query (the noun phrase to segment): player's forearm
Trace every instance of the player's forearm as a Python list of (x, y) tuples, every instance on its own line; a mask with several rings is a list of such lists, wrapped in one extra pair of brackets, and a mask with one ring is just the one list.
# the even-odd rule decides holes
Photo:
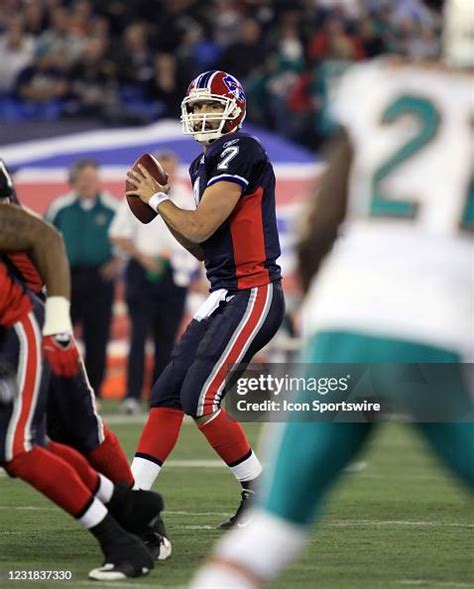
[(199, 209), (193, 210), (184, 210), (179, 208), (170, 201), (165, 201), (159, 207), (159, 213), (169, 227), (183, 237), (189, 242), (193, 244), (200, 244), (213, 234), (214, 228), (210, 226), (208, 221)]
[(187, 239), (177, 231), (170, 226), (165, 220), (165, 224), (166, 223), (170, 231), (177, 241), (190, 253), (197, 259), (200, 261), (204, 261), (204, 250), (199, 244), (193, 243)]
[(33, 243), (31, 249), (31, 257), (38, 271), (46, 284), (48, 297), (63, 297), (69, 300), (71, 295), (70, 276), (69, 266), (66, 254), (63, 238), (59, 233), (45, 224), (47, 228), (43, 233), (41, 239)]

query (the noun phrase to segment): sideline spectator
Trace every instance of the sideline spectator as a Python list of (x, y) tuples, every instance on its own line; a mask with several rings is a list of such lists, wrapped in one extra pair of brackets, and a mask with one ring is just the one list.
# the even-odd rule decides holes
[(337, 128), (331, 116), (331, 108), (334, 98), (334, 90), (346, 69), (352, 64), (353, 46), (348, 38), (343, 36), (331, 38), (328, 48), (327, 58), (315, 69), (313, 79), (310, 88), (314, 109), (314, 128), (320, 142), (326, 139)]
[[(134, 414), (138, 411), (144, 382), (145, 346), (149, 334), (153, 340), (154, 353), (153, 384), (167, 364), (183, 316), (188, 286), (193, 272), (197, 272), (200, 266), (193, 256), (178, 244), (159, 215), (149, 224), (143, 224), (134, 217), (125, 199), (121, 203), (109, 231), (110, 240), (129, 257), (125, 272), (125, 296), (131, 322), (131, 340), (128, 361), (127, 391), (122, 405), (125, 413)], [(172, 181), (171, 189), (169, 193), (170, 198), (182, 208), (193, 208), (193, 198), (191, 192), (184, 189), (172, 180), (176, 174), (178, 162), (176, 156), (170, 152), (163, 152), (155, 155)]]
[[(68, 88), (72, 90), (66, 99), (43, 103), (9, 96), (7, 88), (15, 86), (15, 73), (32, 63), (33, 56), (25, 57), (25, 41), (12, 50), (13, 56), (0, 62), (0, 120), (21, 120), (75, 116), (112, 124), (142, 125), (162, 117), (178, 117), (181, 98), (186, 89), (182, 85), (203, 70), (221, 68), (236, 76), (244, 82), (248, 93), (249, 121), (260, 124), (310, 148), (316, 148), (334, 126), (321, 113), (321, 93), (324, 101), (325, 90), (313, 90), (333, 67), (335, 47), (349, 65), (358, 60), (373, 58), (386, 53), (399, 53), (417, 59), (437, 58), (440, 48), (440, 17), (426, 6), (425, 0), (282, 0), (273, 2), (249, 0), (162, 0), (129, 2), (125, 0), (7, 0), (0, 11), (0, 31), (6, 29), (6, 23), (19, 15), (40, 50), (46, 46), (46, 54), (61, 55)], [(18, 52), (22, 63), (17, 67)]]
[(36, 37), (40, 35), (46, 28), (47, 24), (47, 20), (46, 9), (43, 3), (38, 1), (34, 2), (27, 2), (22, 11), (22, 15), (26, 32)]
[(64, 61), (61, 55), (47, 52), (46, 48), (39, 48), (36, 53), (33, 63), (22, 70), (17, 79), (15, 94), (23, 100), (32, 103), (45, 103), (60, 100), (66, 98), (69, 90), (69, 86), (66, 74), (64, 70)]
[(38, 44), (40, 48), (44, 48), (46, 52), (62, 56), (66, 64), (70, 66), (79, 58), (85, 46), (84, 39), (71, 31), (71, 20), (69, 12), (64, 6), (57, 6), (51, 11), (50, 18), (50, 27), (38, 38)]
[(21, 70), (31, 63), (33, 59), (35, 51), (34, 41), (32, 36), (25, 34), (21, 19), (17, 17), (12, 17), (4, 34), (0, 36), (0, 94), (10, 94), (14, 89), (17, 77)]
[(346, 32), (345, 22), (335, 16), (331, 16), (327, 21), (322, 31), (319, 32), (310, 40), (308, 48), (308, 56), (314, 61), (327, 59), (331, 55), (332, 49), (335, 44), (343, 44), (350, 49), (350, 58), (354, 60), (364, 59), (363, 46)]
[(85, 363), (91, 385), (99, 397), (104, 376), (106, 364), (106, 351), (112, 314), (115, 281), (120, 265), (120, 260), (114, 257), (111, 243), (108, 236), (108, 230), (115, 214), (118, 204), (116, 199), (101, 189), (98, 164), (94, 160), (84, 159), (74, 163), (70, 171), (71, 192), (54, 200), (46, 214), (46, 219), (59, 229), (63, 235), (71, 270), (71, 318), (75, 326), (82, 325), (82, 336), (85, 347)]
[(176, 118), (180, 116), (180, 104), (186, 89), (183, 85), (182, 79), (179, 73), (177, 61), (174, 55), (167, 53), (160, 53), (156, 55), (153, 66), (153, 74), (147, 86), (147, 96), (152, 99), (159, 102), (161, 109), (161, 115), (164, 117), (172, 117)]
[(142, 99), (139, 87), (136, 92), (123, 92), (128, 98), (122, 101), (117, 76), (117, 66), (109, 52), (108, 41), (105, 37), (94, 36), (90, 38), (81, 58), (72, 69), (70, 73), (71, 85), (71, 97), (67, 104), (66, 112), (69, 116), (84, 117), (97, 117), (109, 123), (128, 124), (142, 124), (148, 121), (150, 117), (149, 111), (154, 112), (154, 108), (147, 109), (143, 102), (135, 106), (133, 100)]
[(117, 67), (117, 73), (119, 81), (123, 84), (135, 84), (140, 87), (149, 80), (152, 74), (152, 58), (148, 43), (148, 31), (145, 23), (141, 22), (134, 22), (125, 29), (120, 42), (115, 60)]
[(80, 59), (70, 72), (72, 96), (73, 100), (70, 106), (70, 114), (81, 115), (98, 115), (107, 118), (117, 109), (118, 97), (117, 81), (115, 74), (115, 66), (106, 56), (107, 45), (105, 39), (95, 37), (90, 39)]
[(241, 35), (238, 41), (228, 46), (221, 59), (221, 68), (235, 76), (239, 79), (245, 79), (248, 75), (250, 71), (263, 62), (265, 55), (260, 25), (254, 19), (248, 18), (242, 23), (241, 30)]

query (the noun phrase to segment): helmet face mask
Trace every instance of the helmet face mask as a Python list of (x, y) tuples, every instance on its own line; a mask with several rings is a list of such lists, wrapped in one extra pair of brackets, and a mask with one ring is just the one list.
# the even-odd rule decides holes
[[(246, 114), (246, 101), (243, 89), (237, 79), (221, 71), (213, 71), (202, 74), (192, 81), (185, 97), (181, 104), (181, 118), (183, 133), (187, 135), (193, 135), (198, 142), (206, 144), (227, 134), (238, 130), (241, 126)], [(200, 103), (218, 104), (221, 108), (213, 110), (195, 112), (194, 106)]]

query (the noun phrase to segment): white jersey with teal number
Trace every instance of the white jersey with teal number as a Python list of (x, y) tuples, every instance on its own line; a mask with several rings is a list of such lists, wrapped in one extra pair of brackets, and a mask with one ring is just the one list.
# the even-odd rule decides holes
[(473, 164), (474, 78), (470, 74), (445, 70), (440, 66), (409, 65), (382, 60), (352, 68), (343, 79), (334, 107), (335, 116), (348, 132), (354, 151), (349, 187), (348, 212), (339, 238), (313, 283), (305, 305), (305, 326), (311, 334), (316, 330), (351, 330), (424, 343), (457, 351), (474, 362), (474, 203)]

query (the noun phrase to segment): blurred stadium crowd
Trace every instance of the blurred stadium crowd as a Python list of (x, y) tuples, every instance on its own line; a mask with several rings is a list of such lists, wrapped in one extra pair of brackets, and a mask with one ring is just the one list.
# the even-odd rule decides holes
[(331, 130), (328, 106), (334, 82), (351, 63), (388, 52), (405, 53), (417, 58), (437, 57), (440, 44), (440, 21), (418, 0), (180, 0), (0, 0), (0, 118), (7, 121), (91, 117), (112, 125), (142, 124), (164, 117), (178, 117), (181, 99), (192, 77), (205, 69), (222, 68), (242, 80), (248, 95), (248, 119), (309, 147), (317, 147)]

